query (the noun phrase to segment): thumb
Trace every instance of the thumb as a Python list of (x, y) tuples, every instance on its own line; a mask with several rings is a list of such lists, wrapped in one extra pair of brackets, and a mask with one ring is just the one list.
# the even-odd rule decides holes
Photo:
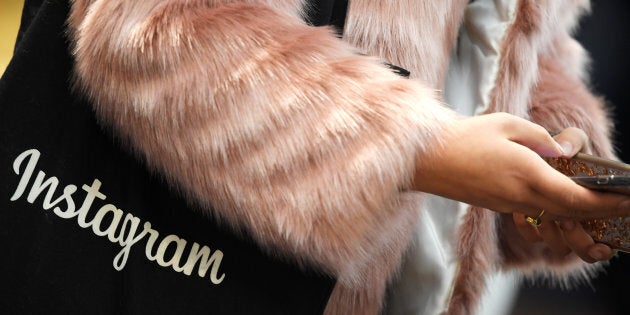
[(588, 154), (592, 154), (591, 149), (589, 142), (590, 142), (588, 137), (584, 131), (578, 128), (570, 127), (565, 129), (560, 133), (553, 138), (564, 148), (564, 154), (563, 156), (568, 158), (572, 157), (579, 152), (583, 152)]

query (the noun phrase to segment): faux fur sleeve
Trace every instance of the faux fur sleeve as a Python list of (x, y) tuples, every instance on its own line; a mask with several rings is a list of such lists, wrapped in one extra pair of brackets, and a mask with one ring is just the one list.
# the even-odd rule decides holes
[(375, 257), (383, 256), (404, 238), (411, 215), (399, 208), (401, 191), (407, 187), (415, 167), (416, 157), (429, 153), (454, 116), (434, 99), (433, 93), (416, 82), (399, 78), (373, 59), (358, 55), (326, 29), (307, 26), (299, 17), (299, 1), (176, 1), (75, 0), (69, 22), (73, 43), (78, 86), (93, 102), (102, 123), (113, 128), (148, 164), (166, 177), (168, 181), (221, 219), (253, 236), (262, 246), (309, 263), (314, 263), (337, 276), (348, 285), (362, 281), (364, 266)]

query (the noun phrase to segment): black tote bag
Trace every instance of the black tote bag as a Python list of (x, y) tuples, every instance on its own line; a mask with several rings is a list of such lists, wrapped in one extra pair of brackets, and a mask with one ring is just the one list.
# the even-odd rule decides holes
[(120, 145), (110, 133), (99, 126), (88, 102), (71, 91), (72, 59), (65, 34), (65, 21), (70, 6), (66, 0), (26, 1), (15, 54), (0, 82), (0, 247), (2, 254), (0, 269), (0, 312), (4, 314), (48, 313), (55, 314), (318, 314), (322, 312), (335, 281), (315, 272), (298, 268), (291, 263), (268, 254), (245, 235), (238, 235), (206, 216), (169, 187), (158, 175), (147, 171), (143, 164)]

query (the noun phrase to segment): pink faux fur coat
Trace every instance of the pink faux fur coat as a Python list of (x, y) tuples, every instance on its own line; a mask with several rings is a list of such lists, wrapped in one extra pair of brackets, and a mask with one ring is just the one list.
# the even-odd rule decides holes
[[(264, 247), (339, 278), (326, 310), (330, 314), (375, 314), (381, 310), (385, 289), (397, 269), (416, 223), (415, 196), (404, 192), (414, 171), (414, 157), (431, 154), (457, 116), (441, 104), (439, 90), (443, 85), (450, 52), (455, 44), (467, 0), (351, 0), (343, 41), (337, 38), (330, 29), (306, 26), (301, 17), (304, 11), (302, 0), (142, 0), (74, 0), (68, 23), (74, 51), (77, 87), (92, 100), (102, 124), (112, 127), (143, 159), (191, 199), (218, 210), (214, 214), (232, 227), (247, 230)], [(489, 111), (503, 111), (530, 118), (553, 131), (575, 125), (587, 130), (599, 155), (613, 156), (608, 137), (610, 127), (599, 99), (591, 96), (582, 82), (584, 58), (580, 47), (568, 35), (579, 14), (588, 8), (587, 0), (519, 0), (516, 21), (509, 30)], [(469, 213), (459, 233), (460, 270), (449, 313), (467, 314), (476, 306), (485, 273), (505, 265), (565, 274), (567, 263), (576, 259), (549, 256), (544, 247), (525, 243), (516, 236), (509, 220), (487, 210), (475, 209)], [(384, 60), (412, 71), (412, 80), (399, 78), (380, 63)]]

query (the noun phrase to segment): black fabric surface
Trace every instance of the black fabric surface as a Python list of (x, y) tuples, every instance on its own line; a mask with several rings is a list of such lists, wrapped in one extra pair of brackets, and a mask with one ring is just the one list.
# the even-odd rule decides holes
[[(245, 233), (240, 236), (200, 212), (175, 192), (156, 174), (152, 174), (105, 130), (98, 125), (89, 103), (72, 93), (70, 88), (72, 59), (69, 54), (64, 25), (69, 8), (68, 2), (61, 0), (27, 0), (15, 55), (0, 82), (0, 247), (3, 253), (0, 262), (0, 314), (321, 314), (335, 281), (315, 272), (297, 268), (291, 263), (269, 255), (250, 241)], [(203, 278), (198, 275), (198, 263), (189, 276), (169, 266), (164, 267), (146, 257), (146, 249), (153, 255), (163, 245), (162, 257), (166, 262), (181, 257), (176, 266), (183, 267), (194, 243), (209, 248), (211, 254), (220, 250), (223, 254), (215, 276), (223, 280), (216, 284), (210, 280), (210, 270)], [(133, 224), (124, 225), (122, 220), (115, 225), (115, 208), (122, 212), (122, 219), (129, 214), (138, 221), (136, 235), (149, 223), (158, 234), (152, 247), (148, 235), (131, 246), (126, 264), (119, 272), (114, 267), (114, 260), (123, 245), (95, 233), (113, 226), (110, 235), (128, 235)], [(71, 206), (69, 198), (57, 200), (71, 184), (78, 188), (71, 196), (76, 211), (87, 203), (89, 195), (83, 188), (94, 184), (96, 179), (101, 183), (99, 190), (106, 198), (94, 200), (84, 221), (96, 223), (95, 215), (105, 209), (100, 225), (82, 228), (79, 217), (63, 218), (60, 214)], [(27, 158), (20, 164), (16, 157), (35, 148), (40, 155), (31, 177), (20, 194), (20, 183), (27, 170)], [(59, 181), (55, 190), (44, 186), (40, 194), (35, 188), (38, 174), (45, 180)], [(182, 256), (176, 255), (177, 241), (183, 242)], [(45, 210), (46, 203), (55, 205)], [(49, 190), (53, 194), (46, 201)]]
[(315, 26), (332, 25), (337, 29), (340, 34), (343, 32), (346, 16), (348, 4), (348, 0), (307, 0), (307, 22)]

